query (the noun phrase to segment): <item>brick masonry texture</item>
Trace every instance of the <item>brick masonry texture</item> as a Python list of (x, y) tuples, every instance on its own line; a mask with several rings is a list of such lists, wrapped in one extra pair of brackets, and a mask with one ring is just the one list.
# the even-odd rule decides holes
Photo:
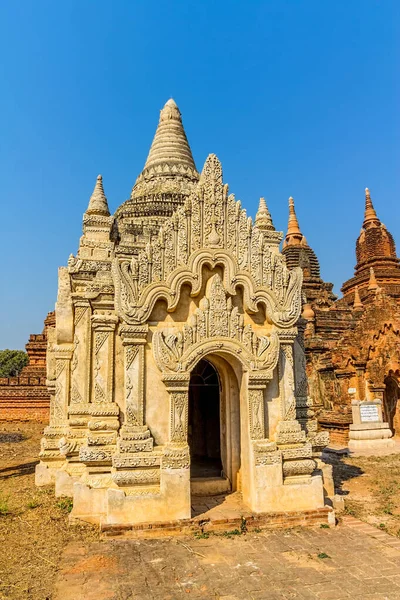
[(243, 535), (211, 535), (205, 539), (191, 537), (150, 540), (109, 540), (85, 546), (78, 542), (70, 544), (64, 551), (55, 587), (54, 600), (176, 600), (180, 598), (195, 598), (229, 600), (276, 600), (281, 599), (308, 600), (343, 600), (349, 598), (356, 600), (397, 600), (400, 596), (400, 541), (351, 517), (344, 517), (342, 525), (328, 529), (307, 529), (254, 533)]

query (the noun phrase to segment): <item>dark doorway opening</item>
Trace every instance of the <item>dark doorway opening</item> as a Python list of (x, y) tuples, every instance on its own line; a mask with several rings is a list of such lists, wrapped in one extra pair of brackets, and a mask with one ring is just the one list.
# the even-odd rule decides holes
[(201, 360), (193, 370), (191, 376), (189, 388), (188, 440), (191, 454), (191, 478), (209, 478), (222, 476), (221, 445), (220, 416), (220, 383), (217, 371), (208, 360)]

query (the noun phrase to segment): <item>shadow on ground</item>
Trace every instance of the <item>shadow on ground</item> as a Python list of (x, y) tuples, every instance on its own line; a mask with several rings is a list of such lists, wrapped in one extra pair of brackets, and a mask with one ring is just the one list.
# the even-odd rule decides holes
[(345, 463), (344, 460), (347, 456), (347, 454), (342, 454), (330, 452), (325, 452), (323, 455), (324, 462), (333, 466), (333, 474), (335, 489), (335, 493), (341, 495), (348, 495), (349, 491), (343, 489), (343, 483), (349, 480), (360, 476), (364, 474), (364, 472), (360, 467)]
[(39, 461), (39, 460), (35, 461), (24, 463), (0, 469), (0, 479), (4, 480), (12, 477), (16, 477), (31, 474), (35, 472), (35, 468)]

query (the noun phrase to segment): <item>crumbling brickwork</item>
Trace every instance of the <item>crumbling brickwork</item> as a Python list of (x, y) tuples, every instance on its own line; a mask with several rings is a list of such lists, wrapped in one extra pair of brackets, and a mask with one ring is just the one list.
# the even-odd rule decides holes
[(20, 377), (0, 378), (0, 421), (28, 421), (47, 422), (49, 418), (50, 397), (46, 384), (46, 357), (48, 329), (55, 326), (55, 316), (53, 311), (47, 315), (42, 334), (31, 334), (26, 349), (29, 359), (29, 364), (21, 370)]

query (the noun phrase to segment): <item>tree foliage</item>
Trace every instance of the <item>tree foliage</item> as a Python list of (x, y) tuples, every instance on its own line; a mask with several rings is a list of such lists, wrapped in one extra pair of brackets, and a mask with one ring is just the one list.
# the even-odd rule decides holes
[(7, 349), (5, 350), (0, 350), (0, 377), (11, 377), (18, 376), (24, 366), (28, 365), (28, 356), (26, 352), (21, 350), (11, 350)]

